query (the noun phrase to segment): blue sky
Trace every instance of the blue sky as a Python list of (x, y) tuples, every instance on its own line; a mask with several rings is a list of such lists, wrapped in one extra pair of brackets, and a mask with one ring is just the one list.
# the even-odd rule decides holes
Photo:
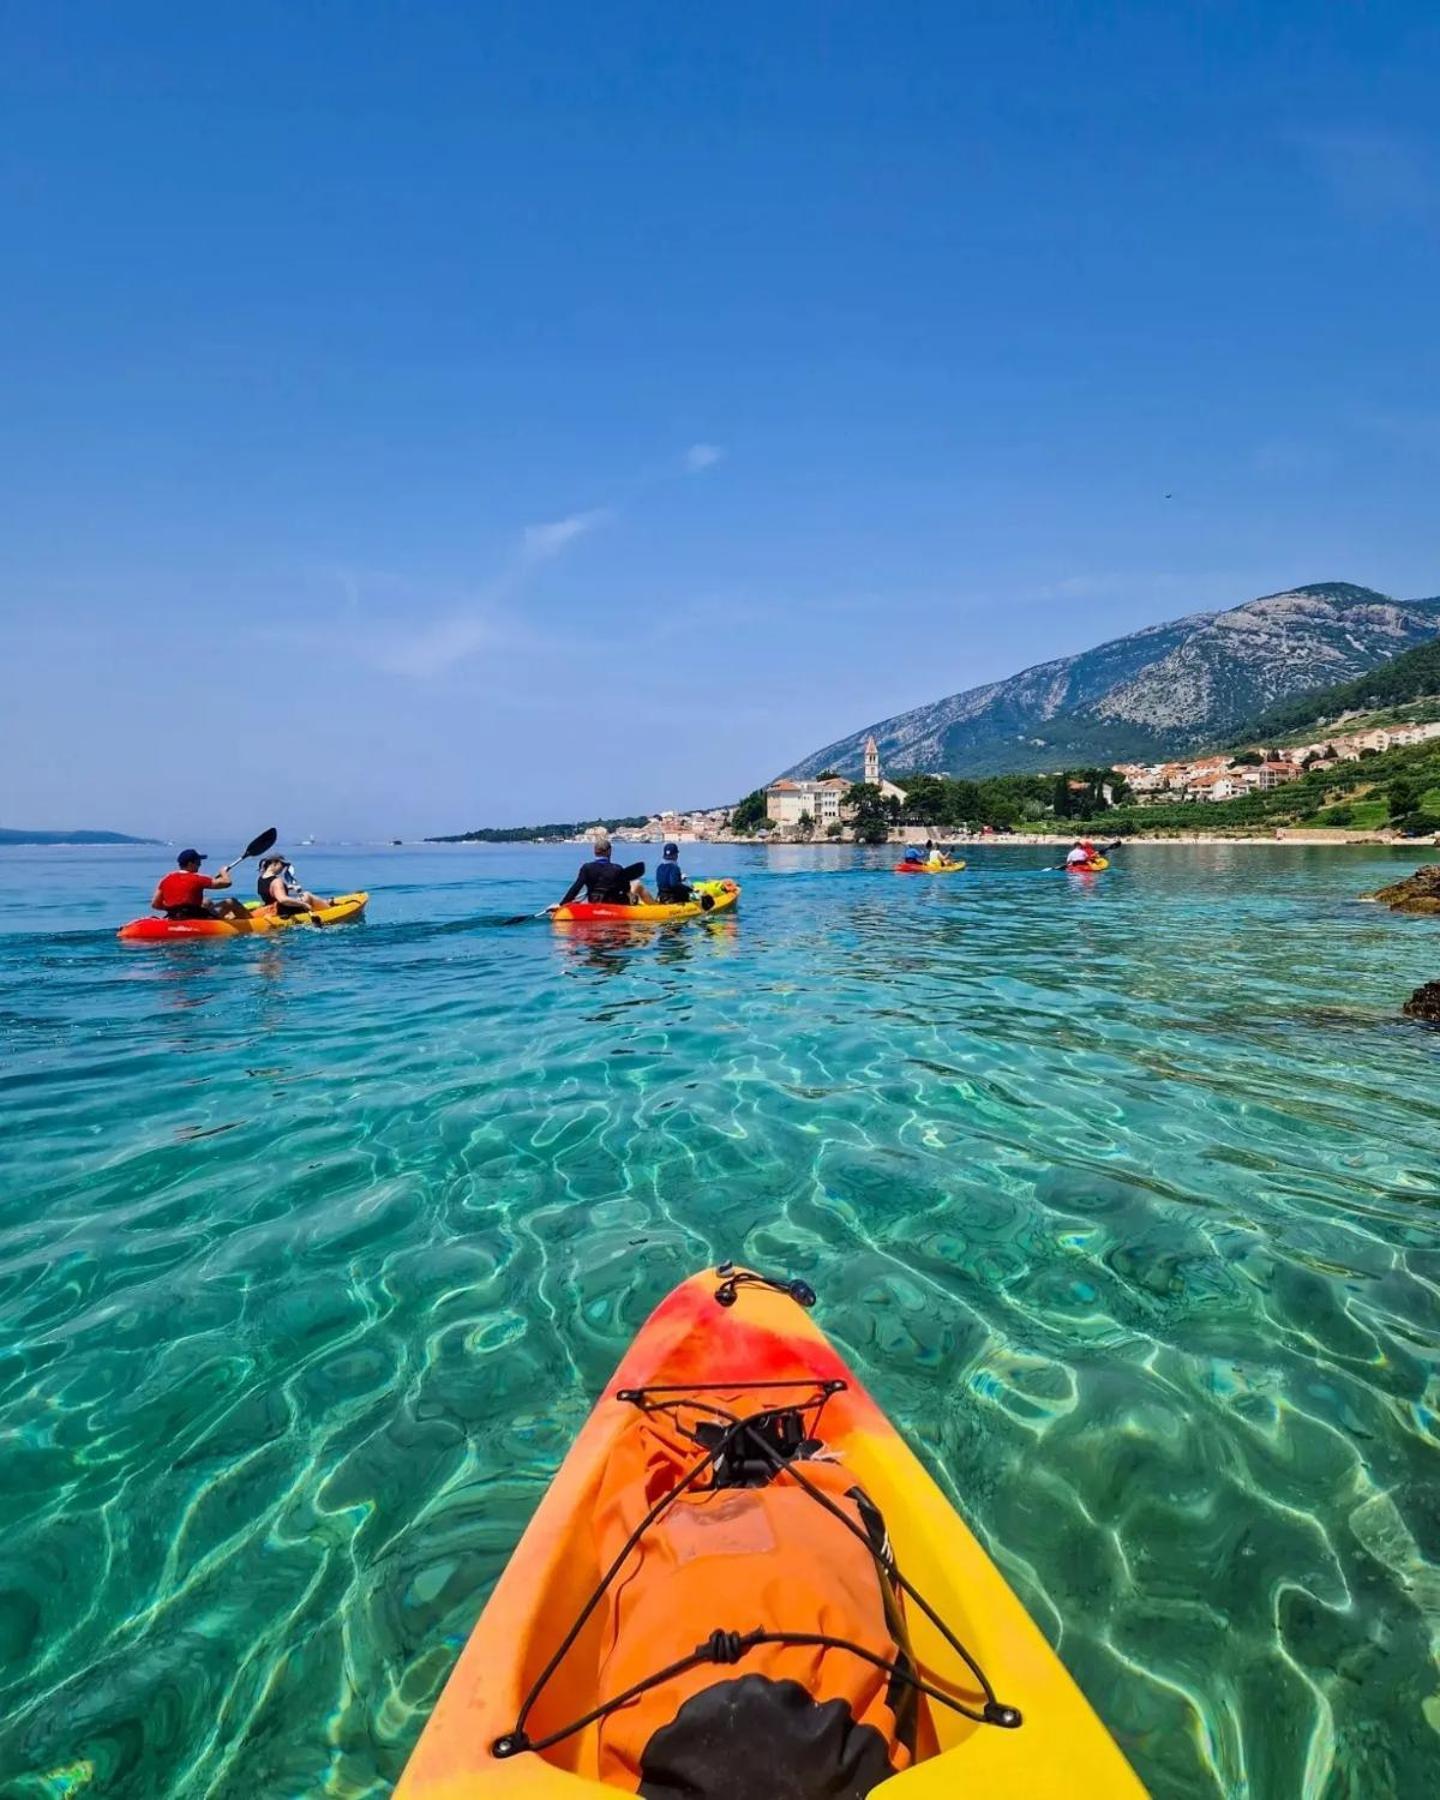
[(983, 5), (365, 4), (9, 7), (0, 30), (0, 825), (105, 826), (177, 836), (279, 822), (288, 834), (386, 835), (730, 799), (817, 745), (873, 719), (1153, 621), (1313, 579), (1354, 579), (1404, 596), (1439, 592), (1440, 15), (1432, 5)]

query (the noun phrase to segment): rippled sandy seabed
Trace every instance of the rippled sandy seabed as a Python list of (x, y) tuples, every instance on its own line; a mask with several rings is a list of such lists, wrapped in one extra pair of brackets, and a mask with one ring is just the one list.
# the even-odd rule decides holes
[[(175, 947), (118, 946), (110, 931), (149, 897), (154, 853), (7, 853), (0, 876), (0, 1791), (6, 1796), (356, 1797), (386, 1794), (503, 1560), (631, 1332), (676, 1279), (725, 1255), (810, 1278), (822, 1320), (979, 1530), (1158, 1797), (1416, 1796), (1440, 1790), (1440, 1510), (1436, 1363), (1440, 1332), (1440, 1036), (1399, 1022), (1399, 1001), (1440, 969), (1440, 928), (1354, 901), (1416, 853), (1138, 847), (1089, 884), (1042, 870), (1044, 852), (991, 850), (947, 881), (895, 881), (883, 853), (706, 851), (687, 860), (746, 883), (739, 916), (684, 930), (584, 937), (502, 920), (552, 899), (576, 855), (538, 849), (306, 853), (310, 886), (374, 888), (371, 922), (334, 933)], [(72, 895), (41, 920), (35, 891)]]

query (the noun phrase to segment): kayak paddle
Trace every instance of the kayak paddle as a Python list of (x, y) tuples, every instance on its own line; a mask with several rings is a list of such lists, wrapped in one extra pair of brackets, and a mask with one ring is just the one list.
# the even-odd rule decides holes
[(225, 866), (232, 868), (245, 861), (261, 855), (272, 848), (278, 837), (278, 828), (271, 827), (261, 833), (252, 840), (242, 853)]

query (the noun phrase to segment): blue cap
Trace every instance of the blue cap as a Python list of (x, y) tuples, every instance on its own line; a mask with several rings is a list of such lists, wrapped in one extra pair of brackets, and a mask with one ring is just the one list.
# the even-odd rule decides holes
[(663, 856), (668, 859), (674, 859), (678, 858), (678, 846), (674, 843), (666, 843), (663, 849)]
[(206, 855), (193, 848), (186, 848), (180, 852), (177, 858), (177, 866), (182, 866), (190, 861), (199, 862), (206, 860)]

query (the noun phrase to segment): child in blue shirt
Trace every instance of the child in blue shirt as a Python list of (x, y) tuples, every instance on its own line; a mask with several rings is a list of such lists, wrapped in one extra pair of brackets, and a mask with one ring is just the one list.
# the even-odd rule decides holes
[(662, 858), (656, 869), (656, 899), (660, 904), (684, 904), (693, 898), (692, 890), (685, 880), (678, 863), (678, 845), (668, 842), (663, 849)]

